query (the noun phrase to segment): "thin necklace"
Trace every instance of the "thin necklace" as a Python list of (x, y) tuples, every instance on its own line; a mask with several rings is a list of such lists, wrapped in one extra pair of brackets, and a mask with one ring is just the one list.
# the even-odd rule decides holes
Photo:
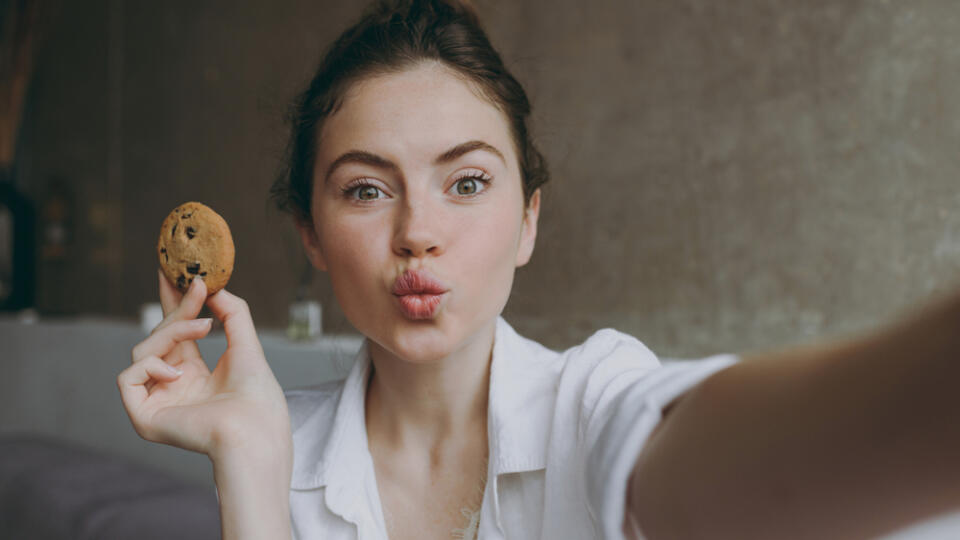
[(475, 505), (474, 508), (463, 507), (459, 510), (466, 520), (466, 527), (454, 529), (451, 533), (451, 537), (460, 540), (474, 540), (477, 538), (480, 518), (480, 512), (485, 491), (488, 461), (485, 457), (482, 477), (475, 494), (475, 498), (479, 498), (480, 502)]

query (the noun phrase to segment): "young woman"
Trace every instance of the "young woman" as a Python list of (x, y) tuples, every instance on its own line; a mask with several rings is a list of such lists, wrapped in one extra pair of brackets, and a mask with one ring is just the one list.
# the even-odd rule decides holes
[[(510, 294), (515, 269), (530, 260), (547, 170), (525, 127), (530, 108), (522, 88), (505, 68), (468, 7), (455, 2), (427, 0), (379, 3), (333, 44), (299, 102), (294, 117), (289, 170), (273, 189), (282, 207), (291, 211), (311, 262), (328, 273), (343, 313), (367, 338), (347, 379), (283, 393), (263, 356), (246, 303), (224, 289), (208, 299), (201, 279), (182, 297), (160, 276), (165, 319), (133, 352), (133, 364), (117, 377), (124, 405), (137, 432), (146, 439), (205, 453), (212, 461), (220, 502), (224, 538), (619, 538), (765, 538), (867, 537), (960, 504), (958, 401), (951, 391), (960, 369), (960, 299), (952, 298), (885, 332), (838, 344), (746, 359), (724, 354), (687, 365), (664, 367), (636, 338), (602, 329), (580, 345), (558, 354), (518, 335), (500, 315)], [(195, 319), (205, 302), (225, 326), (229, 347), (210, 373), (193, 343), (210, 331), (210, 320)]]

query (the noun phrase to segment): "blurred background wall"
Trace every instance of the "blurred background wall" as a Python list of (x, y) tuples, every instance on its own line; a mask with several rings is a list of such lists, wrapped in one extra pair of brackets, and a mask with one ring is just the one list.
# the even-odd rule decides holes
[[(580, 341), (607, 325), (634, 334), (661, 355), (684, 357), (781, 345), (868, 328), (928, 297), (958, 285), (960, 263), (960, 4), (949, 1), (670, 1), (477, 0), (477, 8), (493, 40), (535, 104), (533, 130), (554, 174), (544, 199), (539, 240), (532, 262), (520, 271), (505, 316), (523, 333), (558, 349)], [(362, 2), (238, 0), (198, 2), (87, 0), (47, 2), (17, 152), (16, 184), (42, 211), (50, 200), (67, 201), (69, 232), (61, 250), (38, 250), (36, 306), (42, 317), (86, 314), (135, 319), (140, 305), (156, 299), (155, 243), (161, 221), (170, 209), (187, 200), (204, 201), (222, 214), (232, 227), (238, 255), (231, 290), (247, 299), (261, 328), (282, 328), (306, 262), (288, 218), (270, 208), (266, 193), (283, 157), (286, 106), (309, 78), (323, 48), (361, 12)], [(310, 290), (323, 303), (326, 332), (350, 332), (321, 273)]]

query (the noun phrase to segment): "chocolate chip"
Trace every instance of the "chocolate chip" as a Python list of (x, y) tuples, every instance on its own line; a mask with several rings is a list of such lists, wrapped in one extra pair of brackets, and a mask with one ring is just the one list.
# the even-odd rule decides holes
[(186, 232), (188, 239), (193, 239), (196, 233), (196, 232), (195, 228), (191, 227), (186, 227)]
[(182, 274), (177, 278), (176, 283), (178, 288), (182, 289), (186, 287), (186, 277)]
[(177, 228), (178, 224), (175, 223), (172, 229), (171, 234), (172, 239), (175, 235)]
[(166, 248), (161, 248), (161, 253), (166, 253)]
[(181, 219), (186, 219), (192, 216), (192, 213), (186, 213), (181, 216)]
[(187, 272), (194, 275), (199, 273), (200, 265), (199, 263), (193, 263), (195, 264), (188, 265), (186, 268)]

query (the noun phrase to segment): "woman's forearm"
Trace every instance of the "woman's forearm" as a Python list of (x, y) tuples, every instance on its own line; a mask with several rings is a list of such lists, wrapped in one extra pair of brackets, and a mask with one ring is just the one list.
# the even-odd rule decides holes
[(233, 450), (212, 458), (215, 482), (217, 487), (221, 520), (221, 537), (225, 540), (254, 539), (291, 539), (289, 502), (292, 468), (292, 455), (290, 451), (271, 448), (246, 449), (242, 450)]
[(638, 458), (628, 490), (629, 508), (649, 538), (778, 538), (869, 537), (960, 505), (960, 327), (960, 296), (954, 296), (876, 334), (837, 343), (753, 356), (709, 378), (677, 402)]

